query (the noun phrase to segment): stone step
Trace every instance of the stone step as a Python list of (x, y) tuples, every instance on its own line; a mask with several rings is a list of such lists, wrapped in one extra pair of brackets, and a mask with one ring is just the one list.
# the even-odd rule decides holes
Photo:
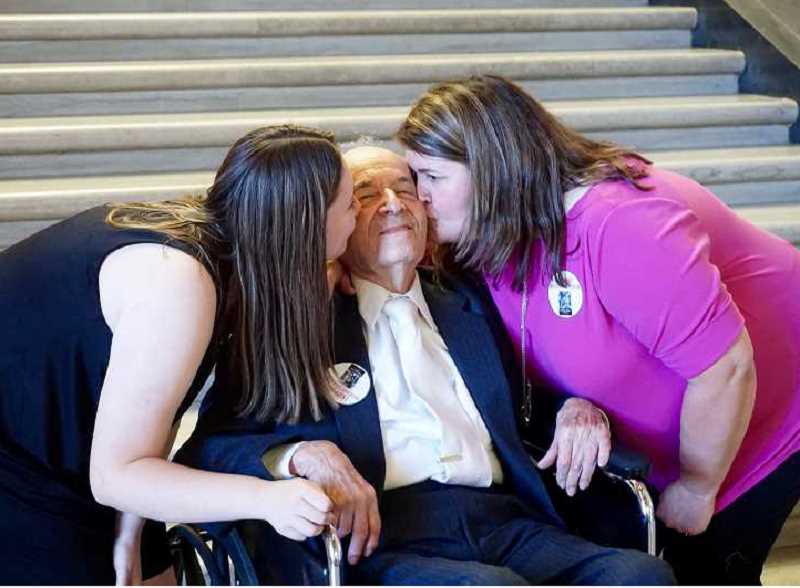
[(795, 586), (800, 585), (800, 545), (783, 548), (773, 549), (770, 553), (761, 576), (762, 585), (767, 586)]
[(529, 9), (506, 9), (309, 12), (206, 12), (138, 14), (126, 13), (26, 15), (0, 15), (0, 62), (49, 62), (163, 59), (188, 59), (376, 54), (414, 54), (524, 51), (534, 46), (537, 51), (620, 49), (656, 49), (689, 47), (696, 20), (696, 10), (681, 8), (617, 8)]
[[(23, 153), (40, 153), (182, 147), (228, 146), (238, 137), (258, 126), (291, 122), (331, 129), (343, 142), (361, 134), (369, 134), (379, 138), (390, 138), (408, 111), (408, 106), (366, 108), (362, 107), (203, 113), (184, 113), (164, 115), (126, 115), (103, 117), (63, 117), (23, 118), (0, 121), (0, 155)], [(797, 119), (798, 105), (792, 99), (753, 95), (719, 96), (561, 101), (545, 103), (548, 109), (565, 123), (585, 132), (627, 129), (644, 129), (746, 125), (790, 125)]]
[[(761, 206), (753, 207), (739, 207), (735, 209), (739, 215), (759, 227), (795, 244), (800, 244), (800, 204), (786, 205)], [(785, 526), (779, 542), (781, 546), (794, 545), (800, 545), (800, 516), (795, 512)], [(796, 194), (800, 200), (800, 188)]]
[(214, 171), (188, 173), (117, 176), (104, 176), (0, 181), (0, 222), (49, 221), (62, 219), (94, 206), (109, 202), (132, 201), (147, 201), (176, 198), (187, 195), (203, 193), (213, 181)]
[[(408, 110), (408, 106), (397, 107), (345, 108), (153, 115), (127, 115), (103, 117), (64, 117), (8, 119), (0, 122), (0, 178), (70, 175), (86, 175), (88, 170), (100, 169), (107, 173), (202, 170), (215, 167), (231, 143), (250, 130), (260, 126), (290, 122), (333, 130), (341, 142), (364, 135), (387, 140), (397, 128)], [(547, 106), (567, 124), (595, 137), (613, 140), (645, 150), (752, 145), (752, 141), (786, 144), (788, 137), (787, 126), (797, 118), (797, 105), (793, 100), (751, 95), (724, 95), (707, 97), (651, 98), (548, 102)]]
[[(305, 87), (257, 87), (162, 91), (104, 92), (25, 94), (0, 94), (0, 118), (22, 117), (101, 115), (191, 112), (240, 111), (274, 109), (362, 106), (389, 106), (410, 104), (430, 86), (428, 82), (402, 84), (338, 85), (317, 86), (311, 91)], [(541, 100), (552, 100), (713, 95), (736, 94), (738, 90), (738, 75), (734, 73), (700, 75), (678, 75), (557, 79), (518, 80), (521, 86)]]
[[(5, 182), (0, 182), (0, 250), (65, 217), (87, 208), (111, 201), (137, 199), (158, 199), (181, 196), (191, 192), (197, 192), (214, 177), (209, 173), (186, 175), (186, 184), (196, 183), (185, 188), (175, 181), (172, 188), (166, 187), (169, 179), (160, 184), (165, 187), (158, 193), (152, 189), (159, 182), (153, 182), (151, 186), (141, 185), (139, 190), (125, 190), (115, 186), (104, 193), (96, 189), (102, 183), (94, 179), (95, 185), (83, 191), (64, 189), (58, 198), (63, 202), (57, 203), (45, 193), (46, 187), (38, 186), (38, 197), (30, 196), (28, 202), (22, 203), (23, 197), (19, 197), (16, 209), (8, 205), (10, 199), (1, 193), (6, 190)], [(757, 226), (800, 246), (800, 204), (755, 207), (736, 207), (736, 212)], [(800, 518), (796, 513), (785, 525), (776, 547), (800, 545)], [(24, 213), (37, 220), (12, 220)], [(110, 178), (103, 178), (109, 184), (113, 183)], [(89, 187), (91, 179), (84, 184)]]
[[(794, 508), (794, 510), (789, 518), (786, 522), (774, 546), (774, 549), (783, 549), (800, 546), (800, 506)], [(796, 216), (796, 212), (786, 210), (784, 215), (788, 215)], [(769, 216), (765, 212), (765, 217)], [(800, 234), (799, 230), (796, 234)]]
[[(214, 172), (209, 169), (198, 172), (120, 176), (104, 176), (0, 181), (0, 222), (51, 221), (66, 217), (92, 206), (112, 201), (153, 200), (175, 198), (190, 194), (203, 193), (213, 179)], [(765, 182), (794, 184), (794, 206), (800, 206), (800, 145), (753, 149), (705, 150), (648, 154), (658, 165), (690, 176), (702, 181), (713, 191), (727, 201), (721, 194), (722, 189), (739, 189), (738, 202), (747, 203), (746, 191), (754, 183)], [(793, 207), (779, 206), (764, 207), (765, 200), (757, 200), (761, 207), (741, 208), (761, 224), (771, 221), (768, 210), (780, 212), (776, 222), (797, 224), (798, 220)], [(759, 208), (764, 208), (768, 213), (760, 213)], [(793, 212), (791, 218), (785, 211)]]
[(580, 7), (640, 7), (648, 5), (648, 0), (305, 0), (301, 2), (294, 0), (231, 0), (221, 3), (217, 0), (138, 0), (134, 3), (128, 0), (26, 0), (4, 0), (0, 5), (0, 13), (73, 13), (112, 12), (162, 12), (254, 10), (280, 10), (303, 11), (367, 9), (371, 10), (473, 8), (557, 8)]
[(683, 48), (690, 46), (691, 34), (688, 30), (624, 30), (620, 31), (581, 31), (472, 33), (467, 36), (462, 33), (343, 36), (309, 38), (297, 37), (249, 39), (240, 38), (208, 39), (159, 39), (158, 43), (148, 40), (25, 41), (0, 41), (0, 62), (33, 63), (77, 62), (105, 60), (203, 59), (222, 58), (336, 55), (393, 54), (468, 53), (480, 48), (482, 52), (509, 52), (525, 50), (534, 47), (541, 52), (579, 50), (659, 49)]
[(668, 151), (653, 154), (653, 159), (661, 166), (690, 176), (701, 183), (714, 186), (714, 191), (718, 194), (720, 185), (740, 185), (744, 183), (800, 181), (800, 145), (786, 145), (769, 147), (732, 149), (715, 149)]
[(740, 74), (745, 64), (744, 55), (738, 51), (707, 49), (675, 50), (587, 51), (583, 52), (516, 53), (361, 56), (305, 58), (244, 59), (112, 62), (53, 64), (0, 64), (0, 94), (14, 94), (189, 90), (217, 88), (351, 86), (356, 95), (374, 84), (434, 83), (443, 79), (483, 73), (497, 73), (517, 80), (574, 79), (674, 75)]
[(717, 196), (732, 206), (790, 203), (800, 203), (800, 146), (793, 145), (754, 148), (711, 149), (652, 152), (652, 159), (663, 167), (685, 174), (710, 187)]
[[(383, 66), (376, 67), (380, 57), (320, 58), (316, 64), (304, 59), (188, 61), (33, 65), (0, 65), (0, 116), (13, 117), (164, 112), (195, 112), (362, 105), (368, 106), (407, 105), (434, 81), (480, 71), (500, 73), (514, 78), (541, 99), (727, 94), (738, 91), (737, 76), (745, 64), (739, 52), (691, 50), (648, 51), (558, 52), (547, 54), (501, 54), (477, 56), (385, 56)], [(179, 89), (171, 89), (183, 65), (192, 69), (194, 78), (185, 73)], [(105, 78), (106, 91), (93, 89), (90, 78)], [(398, 83), (396, 78), (405, 72), (410, 82)], [(273, 83), (282, 74), (287, 85)], [(149, 78), (143, 86), (141, 75)], [(559, 68), (570, 75), (559, 75)], [(311, 92), (308, 84), (317, 84)]]
[(476, 33), (597, 30), (692, 29), (696, 24), (696, 10), (684, 8), (640, 8), (494, 9), (407, 10), (319, 12), (210, 12), (99, 14), (65, 15), (61, 14), (0, 16), (0, 40), (62, 40), (204, 38), (221, 38), (306, 37), (343, 35)]

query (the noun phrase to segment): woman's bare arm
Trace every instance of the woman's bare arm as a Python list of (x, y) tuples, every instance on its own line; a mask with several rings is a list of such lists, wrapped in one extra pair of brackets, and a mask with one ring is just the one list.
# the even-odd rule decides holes
[(754, 404), (756, 391), (756, 375), (751, 344), (747, 331), (743, 330), (736, 342), (717, 362), (701, 374), (689, 380), (684, 397), (680, 425), (680, 478), (664, 490), (657, 513), (667, 525), (688, 534), (695, 534), (704, 531), (713, 513), (717, 494), (746, 433)]
[(169, 436), (174, 416), (192, 381), (211, 338), (217, 297), (212, 279), (201, 263), (181, 251), (160, 245), (146, 244), (125, 247), (109, 256), (100, 271), (100, 290), (103, 313), (113, 334), (110, 357), (96, 418), (91, 454), (90, 483), (96, 500), (115, 509), (155, 520), (188, 522), (221, 521), (248, 518), (264, 518), (280, 531), (294, 537), (315, 535), (326, 521), (332, 504), (319, 488), (303, 480), (268, 482), (247, 476), (209, 473), (166, 461), (162, 453)]

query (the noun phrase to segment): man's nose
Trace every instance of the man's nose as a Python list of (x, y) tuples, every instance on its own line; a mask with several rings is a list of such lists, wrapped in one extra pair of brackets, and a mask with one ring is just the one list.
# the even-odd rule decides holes
[(386, 188), (383, 192), (383, 202), (382, 207), (383, 211), (390, 213), (396, 213), (401, 211), (403, 207), (402, 202), (395, 192), (394, 190)]

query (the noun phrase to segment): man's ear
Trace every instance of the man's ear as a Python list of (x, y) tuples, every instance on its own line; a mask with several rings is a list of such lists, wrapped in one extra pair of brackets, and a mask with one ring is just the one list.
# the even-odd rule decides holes
[(338, 260), (328, 261), (326, 266), (329, 290), (332, 296), (335, 290), (347, 295), (355, 295), (356, 291), (351, 278), (351, 274), (349, 268), (343, 263), (341, 258)]

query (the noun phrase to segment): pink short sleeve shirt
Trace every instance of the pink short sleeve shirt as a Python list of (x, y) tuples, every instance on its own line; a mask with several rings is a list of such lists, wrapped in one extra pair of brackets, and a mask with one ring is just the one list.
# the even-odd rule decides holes
[[(745, 324), (753, 342), (758, 380), (757, 400), (749, 430), (718, 496), (717, 510), (721, 510), (800, 448), (800, 395), (797, 388), (800, 365), (800, 298), (792, 293), (800, 291), (800, 253), (789, 244), (746, 223), (698, 183), (676, 174), (652, 168), (642, 183), (653, 188), (646, 192), (623, 180), (604, 181), (591, 188), (567, 214), (566, 287), (559, 286), (550, 276), (539, 247), (528, 283), (529, 298), (526, 325), (528, 373), (534, 381), (562, 392), (590, 399), (608, 412), (616, 437), (650, 455), (653, 465), (650, 481), (661, 490), (679, 475), (679, 418), (686, 382), (712, 366), (735, 342)], [(510, 264), (497, 280), (486, 280), (516, 348), (520, 349), (521, 295), (510, 288), (513, 269)]]

